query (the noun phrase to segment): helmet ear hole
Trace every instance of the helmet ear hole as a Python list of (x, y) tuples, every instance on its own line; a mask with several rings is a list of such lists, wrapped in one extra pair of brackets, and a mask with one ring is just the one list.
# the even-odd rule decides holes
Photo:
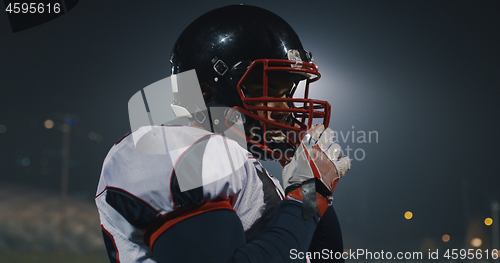
[(213, 88), (208, 84), (204, 82), (202, 82), (201, 81), (200, 86), (205, 103), (212, 101), (215, 97), (215, 94)]

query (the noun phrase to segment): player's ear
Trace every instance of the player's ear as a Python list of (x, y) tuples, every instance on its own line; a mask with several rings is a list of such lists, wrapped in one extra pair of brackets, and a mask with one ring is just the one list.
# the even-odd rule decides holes
[(200, 85), (202, 93), (204, 100), (206, 103), (209, 102), (215, 98), (215, 96), (213, 88), (208, 84), (204, 82), (201, 82)]

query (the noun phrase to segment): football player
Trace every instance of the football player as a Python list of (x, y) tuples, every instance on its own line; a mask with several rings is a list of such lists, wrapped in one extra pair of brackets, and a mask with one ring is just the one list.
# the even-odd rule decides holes
[[(316, 252), (313, 262), (323, 259), (332, 260), (333, 253), (343, 251), (340, 227), (334, 210), (331, 204), (333, 191), (338, 180), (350, 167), (349, 159), (341, 155), (340, 146), (333, 141), (333, 131), (327, 128), (330, 115), (330, 105), (325, 101), (308, 98), (309, 84), (319, 79), (320, 75), (311, 54), (305, 50), (293, 29), (280, 17), (266, 10), (252, 6), (234, 5), (213, 10), (203, 15), (190, 24), (179, 37), (173, 49), (171, 60), (173, 76), (195, 72), (208, 114), (188, 110), (180, 87), (172, 86), (178, 97), (171, 107), (176, 114), (189, 117), (189, 126), (169, 125), (142, 127), (113, 146), (105, 159), (95, 200), (99, 211), (106, 248), (111, 262), (306, 262), (306, 252)], [(260, 164), (259, 160), (278, 160), (283, 166), (283, 185)], [(234, 131), (248, 145), (240, 145), (237, 140), (227, 139), (221, 131), (229, 127), (236, 122), (242, 125), (242, 132)], [(143, 145), (157, 154), (138, 150), (138, 145)], [(298, 94), (300, 83), (304, 83), (302, 93)], [(322, 124), (313, 125), (315, 118)]]

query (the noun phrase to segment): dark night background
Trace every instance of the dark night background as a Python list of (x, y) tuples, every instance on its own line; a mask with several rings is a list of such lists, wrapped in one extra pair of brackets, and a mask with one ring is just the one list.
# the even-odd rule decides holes
[[(499, 160), (500, 132), (499, 118), (500, 108), (500, 5), (497, 1), (247, 1), (243, 3), (265, 8), (283, 17), (298, 33), (306, 50), (312, 52), (323, 76), (321, 80), (311, 86), (312, 97), (328, 100), (332, 105), (331, 128), (348, 137), (341, 145), (358, 151), (358, 159), (364, 151), (364, 160), (353, 160), (352, 169), (336, 188), (334, 203), (342, 226), (346, 248), (392, 251), (417, 251), (429, 248), (467, 248), (471, 237), (482, 236), (484, 249), (491, 246), (491, 227), (485, 226), (482, 220), (492, 216), (489, 203), (500, 198)], [(62, 133), (59, 128), (65, 113), (73, 114), (76, 121), (71, 133), (69, 195), (92, 204), (102, 163), (110, 147), (129, 130), (127, 104), (130, 97), (142, 88), (169, 75), (169, 57), (176, 38), (189, 23), (206, 11), (237, 2), (227, 1), (82, 1), (65, 15), (39, 26), (12, 34), (6, 12), (0, 15), (0, 126), (0, 190), (12, 186), (20, 187), (19, 194), (36, 189), (57, 193), (60, 188)], [(359, 134), (376, 130), (379, 140), (366, 143), (357, 142)], [(43, 128), (46, 119), (55, 120), (54, 129)], [(411, 221), (403, 218), (406, 211), (414, 212)], [(450, 243), (440, 241), (444, 234), (450, 234)], [(357, 139), (352, 141), (353, 130)]]

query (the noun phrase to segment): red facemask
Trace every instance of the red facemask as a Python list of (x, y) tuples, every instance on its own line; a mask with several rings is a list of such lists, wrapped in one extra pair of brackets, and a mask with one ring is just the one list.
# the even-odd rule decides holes
[[(237, 85), (237, 89), (243, 103), (244, 108), (237, 106), (233, 108), (262, 123), (262, 133), (265, 135), (269, 130), (269, 125), (275, 129), (281, 129), (286, 136), (286, 142), (295, 148), (302, 138), (303, 134), (313, 125), (313, 119), (319, 119), (326, 128), (329, 124), (330, 114), (330, 104), (326, 101), (311, 99), (308, 98), (309, 88), (309, 84), (318, 80), (321, 76), (315, 63), (301, 62), (297, 62), (292, 60), (270, 59), (261, 59), (253, 61)], [(294, 94), (298, 85), (294, 85), (287, 96), (278, 98), (269, 96), (268, 77), (271, 72), (281, 72), (293, 74), (300, 74), (305, 81), (304, 95), (298, 99)], [(263, 97), (247, 97), (244, 91), (245, 89), (243, 85), (251, 72), (256, 69), (263, 71), (262, 79)], [(245, 134), (247, 141), (264, 151), (275, 156), (277, 160), (283, 164), (288, 162), (294, 153), (287, 154), (279, 153), (268, 147), (268, 141), (264, 139), (260, 141), (256, 141)], [(267, 118), (269, 112), (290, 112), (290, 116), (292, 120), (292, 124), (288, 125), (271, 120)], [(283, 102), (289, 107), (271, 107), (267, 104), (274, 102)], [(259, 116), (256, 111), (263, 111), (265, 117)]]

